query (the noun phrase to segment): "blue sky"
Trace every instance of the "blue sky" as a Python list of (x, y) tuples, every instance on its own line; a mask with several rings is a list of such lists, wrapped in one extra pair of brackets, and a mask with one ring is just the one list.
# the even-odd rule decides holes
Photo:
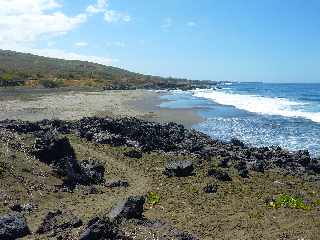
[(198, 0), (163, 0), (159, 1), (143, 0), (0, 0), (0, 44), (1, 48), (30, 52), (42, 55), (72, 59), (88, 60), (120, 67), (137, 72), (155, 75), (217, 80), (287, 82), (320, 82), (320, 0)]

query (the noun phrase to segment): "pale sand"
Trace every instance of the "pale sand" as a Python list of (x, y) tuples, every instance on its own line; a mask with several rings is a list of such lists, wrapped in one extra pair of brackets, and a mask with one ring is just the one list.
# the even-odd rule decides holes
[(35, 91), (12, 92), (8, 91), (0, 91), (0, 120), (7, 119), (18, 119), (32, 121), (36, 121), (44, 119), (51, 119), (74, 120), (84, 117), (97, 116), (125, 117), (123, 116), (137, 117), (142, 119), (164, 123), (173, 121), (184, 125), (188, 128), (202, 120), (194, 109), (162, 109), (158, 106), (161, 102), (159, 93), (152, 91), (139, 90), (131, 91), (63, 91), (43, 92)]

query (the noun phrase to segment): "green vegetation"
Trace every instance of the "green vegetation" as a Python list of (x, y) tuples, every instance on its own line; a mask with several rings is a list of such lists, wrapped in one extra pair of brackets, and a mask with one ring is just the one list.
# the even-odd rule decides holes
[(314, 201), (314, 203), (316, 206), (320, 206), (320, 199), (318, 199)]
[(62, 87), (64, 86), (64, 82), (61, 80), (42, 80), (41, 79), (40, 84), (46, 88), (57, 88)]
[[(39, 56), (11, 51), (0, 50), (0, 80), (6, 80), (13, 79), (18, 82), (21, 81), (28, 85), (27, 81), (35, 81), (39, 83), (44, 81), (49, 88), (57, 86), (48, 80), (60, 79), (65, 81), (65, 86), (74, 81), (78, 84), (82, 81), (91, 81), (90, 84), (97, 84), (101, 83), (113, 89), (124, 87), (129, 89), (140, 88), (167, 87), (175, 87), (182, 88), (191, 86), (193, 84), (199, 83), (199, 81), (191, 81), (186, 79), (170, 78), (164, 78), (156, 76), (145, 75), (132, 72), (122, 69), (110, 66), (83, 61), (73, 60), (66, 60), (43, 57)], [(201, 84), (205, 84), (209, 81), (201, 82)]]
[(147, 203), (151, 205), (155, 205), (159, 203), (160, 201), (160, 197), (157, 193), (153, 192), (149, 192), (147, 195)]
[(302, 198), (285, 194), (281, 194), (281, 195), (277, 197), (274, 201), (270, 201), (268, 204), (269, 207), (277, 209), (282, 207), (296, 209), (310, 210), (310, 206), (306, 204)]

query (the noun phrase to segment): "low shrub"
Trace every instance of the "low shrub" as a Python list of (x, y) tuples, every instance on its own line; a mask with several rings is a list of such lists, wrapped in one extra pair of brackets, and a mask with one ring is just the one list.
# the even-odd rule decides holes
[(2, 177), (4, 175), (5, 171), (5, 169), (6, 167), (4, 162), (0, 162), (0, 177)]
[(40, 83), (43, 87), (48, 88), (57, 88), (62, 87), (64, 86), (64, 82), (61, 80), (41, 80)]
[(310, 210), (310, 206), (307, 204), (306, 204), (302, 198), (285, 194), (281, 194), (281, 195), (276, 198), (276, 199), (269, 202), (268, 205), (268, 206), (272, 208), (277, 209), (282, 207), (295, 209)]
[(151, 205), (155, 205), (159, 203), (160, 201), (160, 197), (157, 193), (153, 192), (149, 192), (147, 195), (147, 203)]

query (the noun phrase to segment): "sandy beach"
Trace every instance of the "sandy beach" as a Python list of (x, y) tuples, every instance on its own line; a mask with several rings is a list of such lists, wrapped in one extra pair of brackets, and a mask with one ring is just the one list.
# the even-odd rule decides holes
[(74, 90), (70, 91), (66, 90), (55, 91), (51, 92), (43, 90), (26, 90), (20, 91), (7, 89), (0, 92), (0, 119), (18, 119), (32, 121), (36, 121), (44, 119), (76, 120), (83, 117), (98, 116), (125, 117), (123, 116), (136, 117), (143, 119), (162, 123), (169, 122), (176, 122), (184, 125), (188, 128), (202, 120), (195, 109), (170, 109), (160, 108), (159, 106), (163, 100), (160, 99), (161, 93), (153, 91), (138, 90), (124, 91), (100, 91)]

